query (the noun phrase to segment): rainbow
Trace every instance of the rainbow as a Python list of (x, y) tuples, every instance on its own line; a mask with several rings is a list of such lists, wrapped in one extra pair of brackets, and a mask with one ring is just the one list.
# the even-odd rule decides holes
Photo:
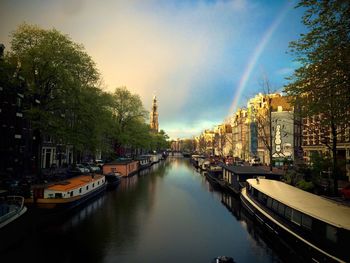
[(233, 102), (229, 110), (229, 115), (228, 117), (232, 116), (232, 115), (237, 108), (237, 106), (239, 103), (243, 92), (250, 77), (250, 76), (267, 44), (276, 29), (282, 21), (292, 5), (292, 1), (287, 1), (286, 5), (282, 8), (279, 14), (267, 30), (263, 36), (260, 42), (255, 49), (255, 50), (250, 58), (248, 63), (240, 80), (238, 88), (235, 93)]

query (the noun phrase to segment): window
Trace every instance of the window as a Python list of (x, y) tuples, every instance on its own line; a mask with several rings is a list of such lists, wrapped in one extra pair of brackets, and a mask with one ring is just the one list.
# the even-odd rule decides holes
[(62, 193), (55, 193), (55, 198), (62, 198)]
[(327, 225), (326, 228), (326, 238), (331, 241), (335, 243), (337, 242), (337, 229), (334, 227), (330, 225)]
[(96, 185), (93, 183), (92, 187), (94, 187)]
[(277, 211), (278, 207), (278, 204), (279, 202), (275, 200), (273, 200), (272, 207), (273, 210), (276, 211)]
[(301, 225), (301, 218), (302, 214), (298, 211), (294, 210), (292, 212), (292, 222), (296, 223), (297, 225)]
[(22, 104), (22, 102), (21, 98), (17, 97), (16, 104), (18, 108), (20, 108)]
[(70, 197), (73, 197), (73, 191), (70, 192)]
[(285, 207), (285, 214), (284, 214), (287, 219), (291, 220), (292, 214), (292, 209), (289, 207)]
[(80, 194), (82, 192), (82, 188), (80, 188), (79, 191)]
[(272, 207), (272, 198), (268, 197), (267, 202), (267, 207), (271, 209)]
[(278, 208), (278, 214), (282, 215), (283, 217), (285, 209), (285, 205), (281, 203), (279, 203)]
[(89, 186), (86, 186), (86, 190), (90, 189), (89, 188)]
[(302, 216), (302, 226), (307, 229), (311, 230), (312, 226), (312, 219), (311, 217), (304, 214)]

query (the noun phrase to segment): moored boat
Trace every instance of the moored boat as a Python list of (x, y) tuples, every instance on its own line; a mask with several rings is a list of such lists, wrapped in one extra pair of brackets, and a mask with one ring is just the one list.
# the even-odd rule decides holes
[(280, 180), (281, 175), (276, 173), (272, 173), (269, 171), (256, 166), (235, 166), (222, 164), (223, 172), (223, 179), (225, 183), (225, 187), (231, 192), (238, 195), (244, 186), (245, 188), (246, 180), (251, 178), (262, 177), (269, 179)]
[(148, 155), (144, 155), (137, 157), (135, 160), (139, 162), (138, 171), (140, 171), (147, 168), (151, 167), (152, 163), (151, 162), (151, 157)]
[(272, 234), (280, 236), (282, 239), (295, 247), (298, 253), (302, 253), (304, 257), (311, 261), (322, 262), (350, 262), (350, 256), (347, 249), (350, 242), (350, 207), (345, 206), (319, 196), (304, 191), (279, 181), (264, 179), (248, 179), (246, 187), (242, 189), (241, 196), (242, 205)]
[[(28, 216), (27, 208), (24, 204), (24, 198), (21, 196), (1, 195), (1, 189), (0, 192), (0, 248), (0, 252), (5, 250), (12, 246), (14, 246), (24, 238), (28, 232)], [(2, 192), (7, 194), (7, 191)]]
[(139, 167), (139, 161), (136, 161), (129, 158), (121, 158), (112, 162), (104, 164), (103, 167), (103, 174), (106, 175), (106, 174), (118, 172), (119, 173), (124, 177), (135, 175), (138, 171)]
[(114, 188), (120, 183), (122, 176), (121, 177), (120, 173), (116, 172), (112, 172), (105, 175), (105, 176), (107, 183), (107, 188), (109, 189)]
[(12, 222), (23, 215), (27, 210), (27, 208), (24, 204), (24, 198), (21, 196), (5, 196), (0, 198), (0, 229), (4, 228)]
[(105, 176), (97, 174), (96, 175), (83, 175), (75, 177), (70, 178), (59, 182), (41, 186), (33, 186), (32, 193), (32, 198), (26, 199), (26, 203), (34, 205), (38, 208), (51, 209), (64, 209), (73, 208), (81, 204), (97, 195), (106, 189), (107, 182)]
[(225, 188), (225, 182), (223, 179), (222, 171), (222, 167), (218, 165), (212, 164), (214, 165), (210, 165), (210, 166), (207, 170), (206, 176), (208, 180), (214, 187)]

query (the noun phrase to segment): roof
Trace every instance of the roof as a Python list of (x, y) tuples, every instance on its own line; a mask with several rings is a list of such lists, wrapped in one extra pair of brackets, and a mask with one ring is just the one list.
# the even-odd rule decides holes
[(271, 173), (270, 171), (260, 168), (262, 167), (256, 166), (236, 166), (230, 165), (230, 166), (223, 164), (222, 163), (222, 167), (229, 171), (233, 172), (234, 174), (241, 175), (260, 175), (264, 176), (271, 175), (278, 175), (279, 177), (279, 174), (274, 172)]
[(96, 175), (93, 177), (89, 175), (84, 175), (76, 177), (75, 177), (56, 183), (47, 187), (48, 190), (59, 191), (67, 191), (81, 187), (85, 185), (90, 182), (95, 181), (104, 176), (100, 175)]
[(128, 164), (133, 162), (135, 161), (130, 158), (121, 158), (119, 159), (118, 159), (114, 161), (107, 163), (104, 165), (108, 165), (123, 164)]
[(259, 184), (256, 179), (249, 179), (246, 181), (259, 191), (284, 204), (301, 212), (323, 221), (335, 226), (350, 230), (350, 207), (348, 207), (322, 197), (313, 194), (279, 181), (263, 179), (259, 179)]

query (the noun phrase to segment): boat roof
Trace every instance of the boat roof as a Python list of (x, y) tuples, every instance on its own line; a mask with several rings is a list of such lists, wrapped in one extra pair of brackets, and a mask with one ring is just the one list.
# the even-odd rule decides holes
[(137, 162), (136, 161), (131, 159), (132, 158), (122, 158), (115, 160), (111, 162), (104, 164), (107, 165), (119, 165), (117, 164), (123, 165), (128, 164), (133, 162)]
[(68, 179), (54, 184), (47, 187), (48, 190), (59, 191), (67, 191), (81, 187), (85, 185), (90, 182), (95, 181), (103, 177), (103, 175), (94, 175), (94, 177), (93, 177), (90, 175), (81, 175), (83, 176), (79, 176)]
[(239, 175), (255, 175), (259, 176), (260, 175), (264, 176), (271, 175), (280, 175), (279, 173), (271, 172), (268, 170), (262, 169), (261, 167), (257, 166), (238, 166), (221, 164), (221, 166), (227, 170)]
[(261, 192), (274, 199), (275, 199), (288, 206), (312, 217), (328, 223), (337, 227), (344, 228), (350, 231), (350, 207), (340, 204), (317, 195), (313, 194), (279, 181), (264, 179), (248, 179), (247, 182)]

